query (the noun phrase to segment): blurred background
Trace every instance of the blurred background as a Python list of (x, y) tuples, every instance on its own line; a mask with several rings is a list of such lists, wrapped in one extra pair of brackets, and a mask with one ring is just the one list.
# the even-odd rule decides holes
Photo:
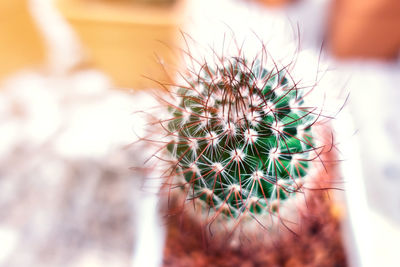
[(144, 120), (137, 111), (146, 110), (154, 105), (149, 90), (161, 90), (158, 81), (168, 83), (176, 80), (178, 69), (185, 63), (180, 54), (184, 35), (190, 36), (190, 47), (212, 47), (216, 50), (221, 47), (224, 33), (246, 41), (247, 49), (257, 51), (261, 40), (266, 43), (273, 58), (283, 62), (297, 58), (296, 76), (311, 84), (317, 81), (320, 92), (326, 98), (326, 110), (340, 111), (333, 122), (342, 159), (341, 169), (344, 182), (344, 193), (339, 193), (338, 202), (343, 206), (342, 233), (349, 266), (397, 266), (396, 248), (400, 240), (400, 123), (398, 119), (400, 95), (400, 1), (396, 0), (157, 0), (0, 0), (0, 266), (158, 266), (157, 254), (162, 251), (163, 239), (157, 222), (154, 196), (145, 196), (142, 189), (143, 174), (133, 172), (130, 168), (143, 159), (145, 153), (130, 146), (143, 131)]

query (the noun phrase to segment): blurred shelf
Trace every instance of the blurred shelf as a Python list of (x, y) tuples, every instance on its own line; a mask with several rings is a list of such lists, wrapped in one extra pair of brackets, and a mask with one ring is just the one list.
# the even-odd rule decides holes
[(170, 82), (175, 73), (167, 73), (160, 62), (166, 65), (168, 69), (173, 69), (178, 63), (178, 42), (185, 4), (185, 0), (178, 0), (170, 4), (164, 4), (154, 5), (130, 2), (98, 0), (88, 1), (72, 0), (56, 0), (58, 7), (76, 32), (83, 44), (87, 57), (85, 63), (100, 69), (110, 75), (114, 83), (118, 86), (138, 89), (156, 87), (157, 84), (144, 76), (150, 77), (155, 80), (163, 82)]

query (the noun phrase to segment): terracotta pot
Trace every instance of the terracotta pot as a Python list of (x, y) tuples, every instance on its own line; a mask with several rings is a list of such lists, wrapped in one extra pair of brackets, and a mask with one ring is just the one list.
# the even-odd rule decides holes
[(329, 39), (332, 52), (338, 57), (343, 58), (361, 58), (394, 59), (399, 55), (400, 49), (400, 1), (396, 0), (372, 0), (368, 1), (360, 0), (336, 0), (333, 4), (330, 27)]
[(27, 67), (42, 65), (45, 60), (45, 50), (43, 40), (42, 40), (30, 13), (28, 7), (28, 0), (15, 0), (11, 1), (7, 0), (0, 0), (0, 79), (14, 72)]
[(170, 4), (151, 5), (135, 3), (135, 1), (79, 0), (58, 0), (57, 4), (62, 13), (73, 27), (82, 42), (87, 55), (86, 63), (107, 73), (117, 86), (137, 89), (154, 87), (158, 84), (143, 76), (162, 82), (169, 82), (175, 73), (166, 73), (160, 61), (167, 65), (167, 69), (172, 69), (178, 64), (177, 47), (180, 34), (179, 30), (184, 12), (184, 0), (177, 0)]

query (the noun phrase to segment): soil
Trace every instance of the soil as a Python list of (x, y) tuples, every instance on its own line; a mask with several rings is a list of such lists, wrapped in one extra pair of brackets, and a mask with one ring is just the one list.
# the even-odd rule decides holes
[(347, 266), (346, 259), (341, 237), (340, 222), (340, 215), (336, 206), (326, 193), (320, 192), (309, 204), (308, 208), (311, 215), (303, 215), (302, 231), (297, 234), (290, 234), (278, 240), (272, 244), (264, 245), (257, 242), (251, 242), (236, 248), (217, 248), (204, 245), (202, 241), (202, 230), (200, 225), (195, 221), (187, 217), (182, 220), (175, 216), (168, 224), (168, 231), (165, 251), (164, 252), (164, 266), (247, 266), (245, 267), (257, 266)]

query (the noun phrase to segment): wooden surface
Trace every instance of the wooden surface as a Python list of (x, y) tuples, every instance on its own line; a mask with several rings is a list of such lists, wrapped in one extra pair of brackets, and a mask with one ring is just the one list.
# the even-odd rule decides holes
[(0, 80), (17, 71), (27, 67), (37, 66), (44, 62), (45, 54), (44, 45), (36, 26), (28, 10), (28, 5), (27, 0), (0, 0)]
[(162, 6), (156, 7), (144, 5), (137, 5), (120, 2), (112, 3), (105, 1), (75, 1), (59, 0), (58, 6), (80, 38), (86, 52), (87, 58), (86, 63), (102, 70), (109, 75), (117, 87), (125, 87), (138, 89), (156, 87), (157, 84), (144, 76), (163, 82), (170, 82), (169, 75), (165, 71), (160, 61), (166, 64), (166, 68), (170, 70), (176, 68), (177, 62), (177, 41), (180, 35), (180, 20), (183, 11), (182, 0), (171, 6)]

